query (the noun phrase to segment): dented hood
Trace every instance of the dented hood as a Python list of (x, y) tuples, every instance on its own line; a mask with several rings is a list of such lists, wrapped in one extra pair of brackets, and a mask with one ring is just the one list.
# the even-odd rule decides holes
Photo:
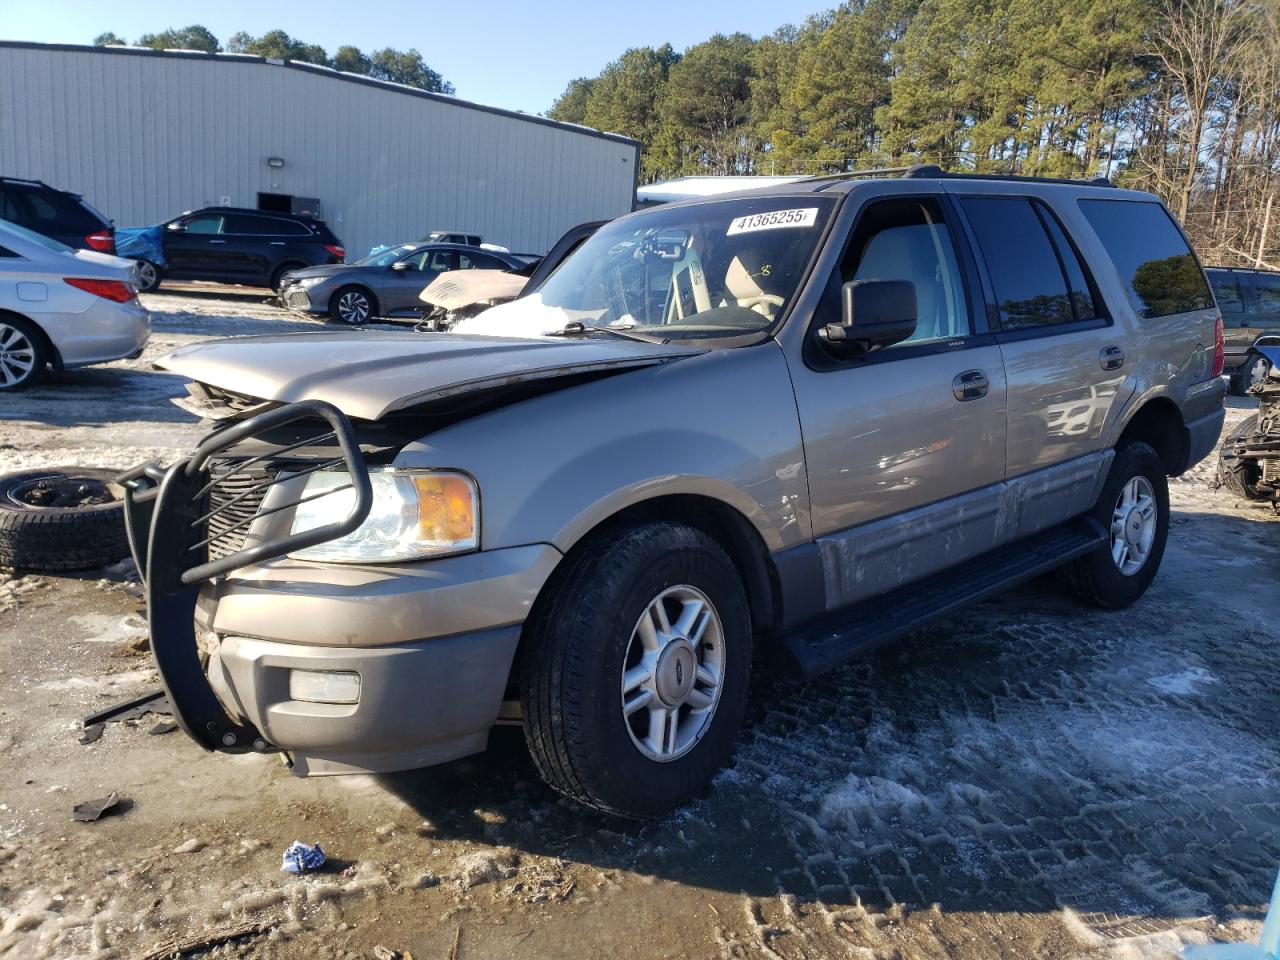
[(572, 339), (534, 338), (524, 339), (456, 334), (360, 332), (345, 333), (311, 333), (239, 338), (184, 347), (160, 359), (156, 365), (196, 381), (255, 398), (284, 402), (317, 399), (330, 402), (349, 415), (374, 421), (390, 412), (473, 391), (528, 381), (651, 365), (704, 352), (690, 347), (599, 337)]

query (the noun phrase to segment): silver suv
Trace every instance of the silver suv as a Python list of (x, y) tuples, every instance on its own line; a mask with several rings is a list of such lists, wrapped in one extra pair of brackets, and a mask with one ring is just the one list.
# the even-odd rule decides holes
[(1222, 325), (1203, 272), (1175, 221), (1155, 197), (1102, 184), (952, 175), (921, 167), (901, 178), (829, 178), (643, 210), (603, 226), (530, 293), (440, 334), (366, 333), (247, 338), (179, 349), (162, 365), (192, 379), (193, 399), (217, 425), (192, 456), (165, 469), (149, 464), (126, 474), (131, 537), (146, 580), (154, 656), (181, 726), (207, 750), (283, 752), (298, 775), (397, 770), (435, 764), (482, 750), (494, 724), (522, 724), (537, 768), (554, 788), (586, 804), (631, 817), (660, 816), (698, 791), (728, 758), (746, 703), (753, 661), (807, 677), (1003, 588), (1056, 569), (1087, 602), (1115, 609), (1135, 602), (1157, 574), (1169, 526), (1167, 480), (1214, 449), (1223, 420)]

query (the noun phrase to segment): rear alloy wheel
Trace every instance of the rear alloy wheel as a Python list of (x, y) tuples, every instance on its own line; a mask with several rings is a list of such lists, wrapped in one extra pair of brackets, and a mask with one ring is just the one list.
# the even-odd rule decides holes
[(334, 297), (331, 306), (331, 316), (337, 321), (354, 326), (367, 324), (373, 315), (373, 303), (370, 295), (359, 288), (347, 288), (338, 292)]
[(48, 359), (44, 342), (32, 324), (20, 318), (0, 315), (0, 391), (21, 389), (33, 383), (43, 375)]
[(159, 268), (148, 260), (136, 260), (139, 285), (139, 292), (146, 293), (152, 292), (160, 287), (161, 278)]
[(1168, 486), (1163, 462), (1153, 448), (1142, 442), (1129, 442), (1118, 449), (1102, 491), (1090, 515), (1109, 533), (1108, 541), (1096, 550), (1068, 564), (1063, 570), (1067, 583), (1076, 594), (1103, 608), (1118, 609), (1131, 605), (1146, 591), (1158, 571), (1167, 540), (1169, 520)]

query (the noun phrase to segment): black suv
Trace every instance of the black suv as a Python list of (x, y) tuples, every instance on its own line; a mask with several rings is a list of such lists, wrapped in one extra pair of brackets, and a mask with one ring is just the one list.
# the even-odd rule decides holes
[(1257, 348), (1261, 346), (1280, 346), (1280, 272), (1254, 269), (1209, 267), (1206, 271), (1224, 321), (1225, 345), (1225, 372), (1230, 374), (1232, 391), (1241, 396), (1257, 383), (1266, 379), (1270, 370), (1270, 362)]
[(85, 201), (80, 195), (54, 188), (40, 181), (0, 176), (0, 219), (9, 221), (75, 248), (93, 250), (110, 254), (115, 252), (113, 227), (110, 221)]
[[(341, 243), (324, 222), (298, 215), (231, 207), (210, 207), (183, 214), (182, 216), (163, 224), (163, 269), (154, 273), (154, 282), (144, 282), (143, 290), (155, 289), (162, 277), (209, 280), (278, 289), (280, 279), (288, 270), (343, 262), (345, 253)], [(152, 271), (144, 271), (144, 281), (151, 281)]]

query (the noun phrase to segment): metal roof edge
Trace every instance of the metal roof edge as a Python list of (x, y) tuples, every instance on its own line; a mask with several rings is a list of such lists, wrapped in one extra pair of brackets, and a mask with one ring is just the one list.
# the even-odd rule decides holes
[(299, 70), (347, 82), (361, 84), (466, 109), (470, 109), (560, 129), (568, 132), (619, 143), (636, 148), (638, 164), (640, 142), (620, 134), (604, 132), (577, 124), (558, 121), (546, 117), (474, 102), (453, 95), (431, 92), (393, 82), (340, 71), (328, 66), (290, 60), (286, 61), (249, 54), (231, 53), (211, 53), (193, 50), (158, 50), (142, 47), (55, 43), (15, 40), (0, 40), (0, 49), (6, 48), (184, 59), (206, 59), (218, 62), (237, 63), (253, 62)]

